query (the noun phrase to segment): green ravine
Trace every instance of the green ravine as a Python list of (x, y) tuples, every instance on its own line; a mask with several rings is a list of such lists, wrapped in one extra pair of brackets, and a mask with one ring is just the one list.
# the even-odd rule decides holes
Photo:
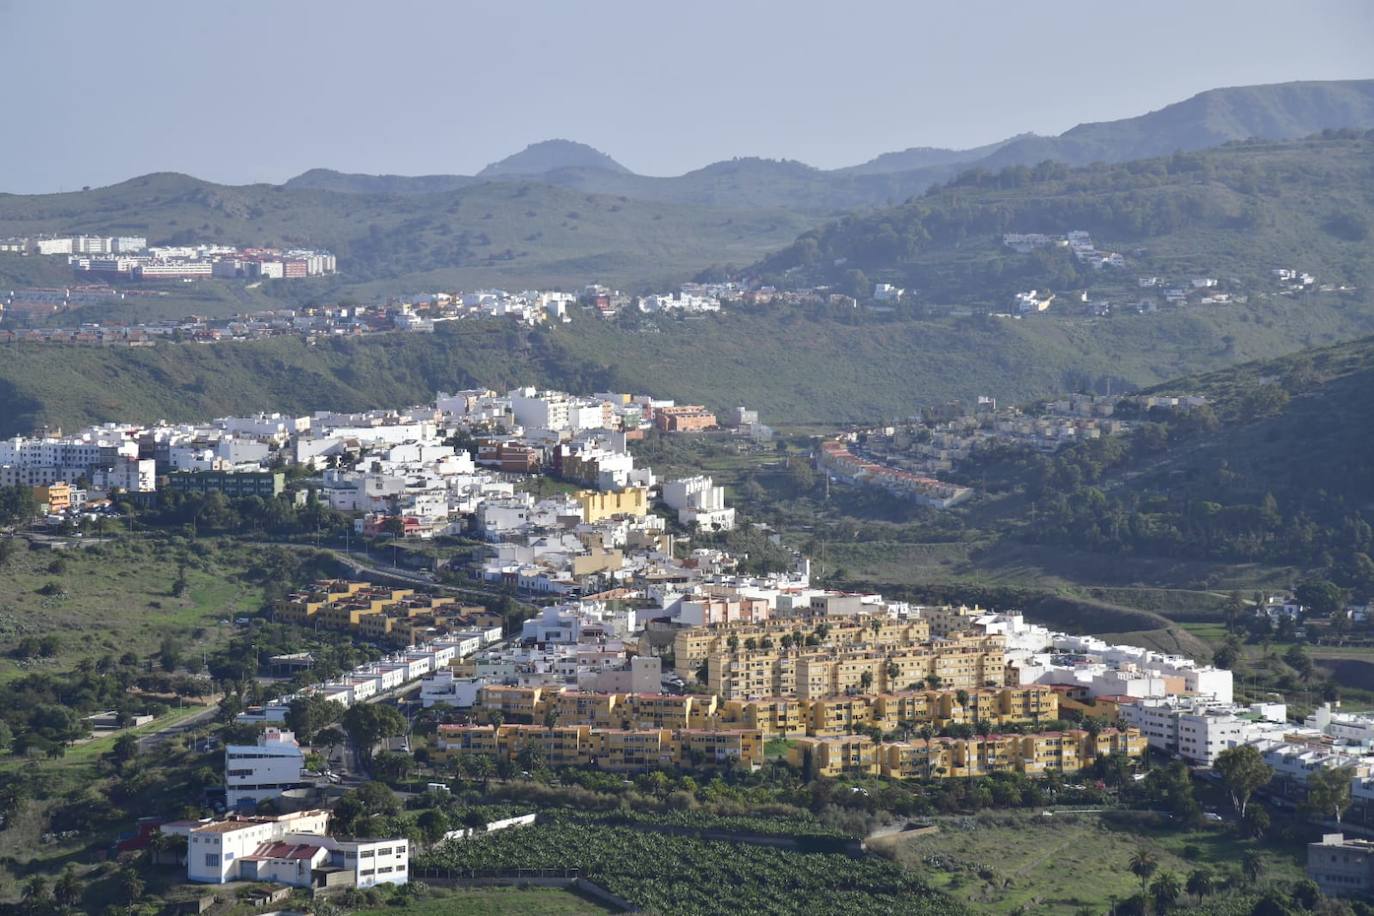
[(39, 424), (72, 425), (106, 420), (188, 420), (232, 413), (397, 406), (431, 399), (436, 390), (482, 385), (501, 389), (519, 384), (547, 384), (575, 391), (632, 390), (726, 409), (742, 403), (759, 409), (768, 424), (831, 424), (913, 414), (923, 405), (986, 394), (1014, 403), (1082, 387), (1146, 385), (1244, 360), (1269, 357), (1374, 332), (1374, 319), (1338, 305), (1307, 307), (1282, 299), (1261, 305), (1102, 320), (965, 321), (909, 319), (855, 324), (796, 313), (733, 314), (699, 321), (666, 321), (655, 334), (584, 318), (562, 327), (530, 332), (506, 323), (472, 321), (446, 326), (435, 335), (395, 334), (309, 345), (293, 338), (217, 345), (163, 344), (147, 350), (59, 348), (14, 343), (0, 349), (0, 435), (27, 432)]

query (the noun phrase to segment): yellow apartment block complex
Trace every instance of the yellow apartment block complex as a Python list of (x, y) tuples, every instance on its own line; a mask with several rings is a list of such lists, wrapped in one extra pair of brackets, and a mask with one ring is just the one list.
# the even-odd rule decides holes
[(957, 689), (1000, 687), (1005, 683), (1005, 639), (1000, 635), (958, 634), (921, 643), (778, 651), (761, 649), (719, 652), (706, 656), (708, 690), (725, 700), (772, 696), (792, 696), (809, 699), (847, 693), (890, 693), (931, 687)]
[(817, 776), (885, 777), (899, 779), (924, 779), (983, 776), (1001, 772), (1014, 772), (1034, 776), (1050, 773), (1074, 773), (1092, 764), (1097, 758), (1117, 753), (1136, 760), (1145, 752), (1146, 741), (1137, 728), (1103, 730), (1095, 735), (1082, 729), (1021, 735), (993, 735), (964, 738), (935, 738), (879, 744), (864, 734), (798, 738), (788, 752), (788, 762)]
[(821, 645), (840, 647), (867, 645), (891, 647), (916, 645), (928, 642), (930, 637), (929, 623), (921, 618), (901, 621), (885, 617), (833, 618), (817, 617), (782, 618), (756, 623), (736, 623), (684, 628), (674, 636), (673, 648), (676, 673), (685, 678), (691, 678), (703, 662), (713, 655), (746, 651), (779, 652), (816, 652)]
[(553, 767), (594, 767), (611, 771), (633, 771), (670, 766), (711, 766), (729, 763), (755, 769), (763, 764), (763, 737), (757, 730), (637, 729), (596, 728), (589, 725), (562, 725), (554, 726), (507, 724), (499, 725), (441, 725), (438, 730), (435, 757), (446, 761), (466, 755), (485, 755), (517, 764), (529, 753)]
[(903, 728), (938, 730), (952, 724), (1031, 725), (1058, 719), (1058, 695), (1049, 686), (1037, 685), (959, 690), (933, 690), (887, 694), (836, 695), (812, 699), (774, 697), (723, 701), (713, 695), (627, 694), (587, 693), (558, 688), (487, 685), (479, 693), (477, 707), (500, 715), (503, 722), (636, 730), (641, 729), (758, 730), (765, 738), (838, 735), (873, 726), (887, 733)]

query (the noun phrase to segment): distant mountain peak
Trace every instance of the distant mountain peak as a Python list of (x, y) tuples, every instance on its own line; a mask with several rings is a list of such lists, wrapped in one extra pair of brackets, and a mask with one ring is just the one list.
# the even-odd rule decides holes
[(477, 177), (484, 178), (527, 175), (534, 176), (569, 168), (589, 168), (624, 174), (632, 174), (629, 170), (604, 153), (586, 144), (564, 139), (552, 139), (531, 144), (521, 151), (487, 166), (478, 173)]

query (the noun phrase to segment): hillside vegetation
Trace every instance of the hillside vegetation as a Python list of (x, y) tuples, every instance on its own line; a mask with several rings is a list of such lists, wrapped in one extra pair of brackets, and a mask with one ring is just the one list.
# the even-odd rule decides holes
[(230, 187), (165, 172), (90, 191), (30, 196), (0, 195), (0, 236), (58, 233), (141, 234), (154, 243), (212, 242), (328, 248), (339, 256), (340, 273), (333, 287), (316, 283), (280, 286), (282, 293), (320, 299), (341, 293), (390, 294), (448, 287), (581, 285), (594, 279), (633, 285), (686, 277), (712, 263), (745, 263), (790, 240), (809, 223), (787, 212), (680, 206), (596, 195), (529, 182), (489, 182), (429, 195), (354, 194), (259, 185)]
[(1209, 407), (1181, 416), (1151, 413), (1131, 436), (1085, 442), (1050, 457), (1035, 455), (1000, 456), (964, 472), (988, 480), (1009, 506), (1022, 505), (1019, 518), (1007, 514), (1008, 529), (1028, 540), (1108, 556), (1153, 556), (1290, 566), (1366, 600), (1374, 597), (1374, 468), (1368, 457), (1374, 447), (1374, 338), (1170, 382), (1158, 390), (1204, 394)]
[(393, 334), (307, 345), (296, 338), (208, 345), (166, 343), (144, 350), (55, 348), (13, 343), (0, 349), (0, 433), (13, 434), (44, 423), (64, 425), (109, 420), (193, 419), (233, 412), (379, 407), (427, 401), (437, 389), (476, 385), (544, 384), (575, 391), (632, 390), (728, 410), (741, 403), (760, 409), (767, 423), (812, 426), (916, 414), (923, 405), (990, 394), (1011, 403), (1088, 387), (1119, 391), (1234, 362), (1277, 355), (1374, 332), (1374, 322), (1358, 311), (1333, 305), (1301, 306), (1283, 299), (1267, 304), (1093, 321), (963, 321), (880, 318), (852, 312), (840, 318), (799, 309), (726, 314), (718, 318), (625, 325), (579, 316), (571, 324), (529, 332), (504, 322), (466, 321), (442, 325), (436, 334)]
[[(1374, 276), (1369, 239), (1374, 228), (1374, 190), (1369, 165), (1374, 153), (1374, 134), (1343, 130), (1318, 137), (1280, 143), (1250, 141), (1206, 151), (1127, 163), (1073, 168), (1050, 162), (993, 172), (973, 171), (904, 205), (827, 224), (760, 263), (753, 272), (785, 282), (854, 282), (857, 274), (868, 280), (888, 280), (913, 289), (927, 303), (975, 302), (1003, 307), (1014, 290), (1036, 287), (1063, 290), (1114, 282), (1133, 288), (1136, 273), (1235, 278), (1240, 289), (1272, 288), (1271, 269), (1293, 265), (1331, 281), (1367, 287)], [(1128, 261), (1124, 271), (1094, 270), (1077, 262), (1064, 247), (1047, 247), (1022, 255), (1002, 245), (1003, 232), (1063, 234), (1071, 230), (1088, 230), (1099, 248), (1124, 252)]]

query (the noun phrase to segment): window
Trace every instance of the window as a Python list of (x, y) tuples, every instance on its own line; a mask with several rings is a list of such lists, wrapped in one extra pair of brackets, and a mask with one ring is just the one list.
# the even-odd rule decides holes
[(218, 867), (220, 864), (220, 856), (217, 854), (206, 853), (205, 856), (205, 865), (208, 867)]
[(372, 858), (374, 855), (374, 851), (370, 850), (365, 850), (360, 852), (360, 857), (365, 858)]

